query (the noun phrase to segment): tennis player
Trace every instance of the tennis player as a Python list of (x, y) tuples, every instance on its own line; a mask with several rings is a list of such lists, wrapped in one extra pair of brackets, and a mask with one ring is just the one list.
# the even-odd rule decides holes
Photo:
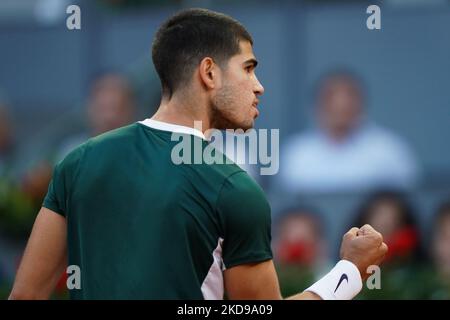
[[(282, 299), (271, 250), (271, 216), (269, 204), (262, 190), (248, 174), (235, 164), (174, 164), (172, 157), (173, 148), (179, 142), (172, 139), (174, 133), (207, 147), (204, 131), (212, 128), (223, 129), (252, 128), (259, 113), (258, 98), (265, 91), (255, 74), (257, 63), (253, 50), (253, 39), (240, 23), (226, 15), (203, 9), (189, 9), (172, 16), (157, 31), (152, 48), (152, 58), (162, 84), (162, 98), (158, 111), (150, 118), (93, 138), (75, 149), (56, 167), (42, 208), (37, 217), (9, 299), (49, 299), (58, 280), (69, 264), (80, 269), (81, 286), (69, 291), (72, 299), (222, 299), (225, 295), (231, 299)], [(290, 299), (353, 299), (361, 289), (367, 266), (380, 264), (387, 250), (380, 234), (369, 226), (351, 229), (342, 239), (341, 259), (331, 271), (316, 283), (295, 295)], [(194, 129), (194, 121), (202, 121), (202, 131)]]

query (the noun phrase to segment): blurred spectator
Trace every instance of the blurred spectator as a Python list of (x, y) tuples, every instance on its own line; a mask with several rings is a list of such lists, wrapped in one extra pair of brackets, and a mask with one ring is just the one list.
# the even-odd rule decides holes
[(46, 160), (41, 160), (33, 165), (22, 177), (21, 186), (22, 191), (26, 194), (30, 201), (35, 205), (38, 210), (47, 192), (49, 182), (50, 182), (52, 174), (52, 165)]
[[(35, 217), (47, 192), (52, 173), (52, 158), (41, 154), (39, 159), (33, 160), (17, 173), (14, 180), (4, 177), (3, 170), (10, 173), (11, 169), (6, 167), (11, 161), (13, 141), (11, 133), (11, 126), (4, 109), (0, 108), (0, 230), (9, 236), (19, 239), (28, 236)], [(57, 161), (62, 159), (68, 152), (89, 138), (132, 122), (134, 113), (134, 106), (131, 91), (126, 80), (118, 74), (109, 73), (103, 75), (96, 80), (92, 87), (87, 110), (90, 129), (86, 133), (68, 139), (59, 150), (57, 156)]]
[(13, 158), (14, 146), (14, 142), (11, 123), (5, 103), (0, 102), (0, 177), (6, 174), (12, 164)]
[(275, 261), (278, 270), (280, 285), (283, 296), (288, 296), (294, 294), (302, 288), (306, 288), (309, 284), (314, 282), (326, 268), (328, 263), (327, 256), (326, 239), (324, 239), (324, 228), (322, 220), (315, 210), (305, 207), (297, 207), (286, 210), (278, 216), (274, 224), (274, 240), (273, 244)]
[(385, 264), (390, 263), (418, 261), (423, 258), (420, 239), (420, 231), (415, 219), (415, 214), (411, 205), (407, 200), (405, 195), (400, 192), (388, 190), (381, 190), (372, 194), (363, 204), (358, 213), (356, 221), (353, 225), (360, 227), (365, 224), (370, 224), (383, 235), (384, 240), (389, 247), (389, 251), (384, 262)]
[(276, 260), (281, 264), (296, 264), (310, 267), (315, 265), (323, 257), (324, 251), (324, 242), (322, 236), (323, 233), (321, 221), (313, 211), (305, 208), (293, 208), (285, 212), (276, 220), (275, 231), (275, 252)]
[[(9, 116), (6, 103), (0, 102), (0, 234), (4, 234), (10, 236), (15, 236), (22, 233), (25, 229), (28, 233), (30, 225), (27, 218), (30, 212), (28, 209), (30, 208), (29, 201), (21, 190), (19, 180), (16, 176), (15, 160), (16, 144), (12, 129), (13, 125)], [(0, 263), (3, 254), (0, 249)]]
[(87, 108), (88, 123), (89, 127), (88, 132), (83, 133), (74, 137), (69, 138), (63, 143), (57, 157), (60, 161), (70, 151), (80, 144), (84, 142), (89, 138), (129, 124), (135, 120), (135, 109), (132, 91), (128, 82), (124, 77), (119, 74), (113, 73), (105, 73), (97, 78), (93, 83), (88, 101)]
[(432, 273), (436, 276), (435, 283), (436, 287), (431, 298), (436, 299), (450, 299), (450, 201), (447, 201), (439, 208), (435, 217), (433, 225), (432, 238), (432, 246), (431, 244), (434, 272)]
[(450, 282), (450, 201), (442, 205), (438, 211), (434, 223), (434, 229), (432, 233), (433, 237), (433, 242), (432, 246), (433, 258), (437, 269), (439, 273), (446, 279)]
[(416, 162), (410, 150), (403, 140), (392, 133), (369, 122), (366, 118), (365, 109), (365, 98), (362, 83), (356, 76), (346, 71), (336, 71), (328, 74), (319, 82), (316, 105), (317, 129), (296, 136), (289, 140), (281, 156), (280, 176), (281, 182), (289, 191), (296, 192), (300, 191), (313, 192), (358, 191), (382, 186), (409, 187), (416, 181), (417, 171)]
[(389, 190), (382, 190), (374, 193), (364, 202), (353, 225), (361, 226), (367, 223), (371, 225), (382, 234), (389, 250), (381, 267), (381, 288), (369, 290), (366, 286), (359, 298), (363, 299), (423, 299), (429, 297), (431, 290), (425, 288), (424, 283), (430, 283), (426, 266), (420, 236), (419, 226), (416, 222), (414, 210), (403, 193)]

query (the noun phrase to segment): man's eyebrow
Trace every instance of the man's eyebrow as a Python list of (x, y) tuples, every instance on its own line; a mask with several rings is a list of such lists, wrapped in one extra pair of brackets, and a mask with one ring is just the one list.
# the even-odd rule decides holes
[(246, 60), (243, 64), (247, 66), (248, 66), (252, 65), (254, 69), (258, 64), (258, 61), (254, 58), (250, 58), (252, 59)]

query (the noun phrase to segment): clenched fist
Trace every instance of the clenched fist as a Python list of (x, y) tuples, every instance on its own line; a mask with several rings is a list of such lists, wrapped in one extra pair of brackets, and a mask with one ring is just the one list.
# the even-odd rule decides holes
[(348, 260), (356, 265), (360, 272), (362, 279), (366, 279), (368, 275), (366, 271), (370, 265), (379, 265), (383, 260), (388, 250), (387, 246), (383, 241), (382, 235), (369, 225), (367, 224), (360, 228), (351, 228), (343, 237), (342, 243), (340, 251), (341, 259)]

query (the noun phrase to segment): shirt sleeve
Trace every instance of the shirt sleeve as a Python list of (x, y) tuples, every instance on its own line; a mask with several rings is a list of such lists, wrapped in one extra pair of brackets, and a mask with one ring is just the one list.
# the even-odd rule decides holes
[(226, 269), (241, 264), (261, 262), (272, 259), (271, 240), (271, 216), (270, 207), (264, 193), (257, 183), (245, 172), (241, 171), (232, 175), (225, 180), (219, 195), (217, 208), (223, 222), (223, 232), (224, 236), (222, 257)]
[(65, 159), (55, 166), (53, 173), (52, 179), (49, 185), (47, 194), (43, 202), (43, 207), (51, 210), (65, 217), (68, 210), (67, 206), (70, 195), (70, 191), (74, 188), (75, 179), (78, 173), (80, 160), (85, 149), (85, 145), (82, 145), (75, 149), (70, 153), (69, 153)]
[(65, 195), (65, 191), (63, 178), (64, 178), (61, 172), (63, 168), (63, 163), (58, 163), (60, 164), (56, 165), (49, 185), (47, 194), (43, 202), (43, 207), (51, 210), (65, 217), (65, 200), (64, 202)]

